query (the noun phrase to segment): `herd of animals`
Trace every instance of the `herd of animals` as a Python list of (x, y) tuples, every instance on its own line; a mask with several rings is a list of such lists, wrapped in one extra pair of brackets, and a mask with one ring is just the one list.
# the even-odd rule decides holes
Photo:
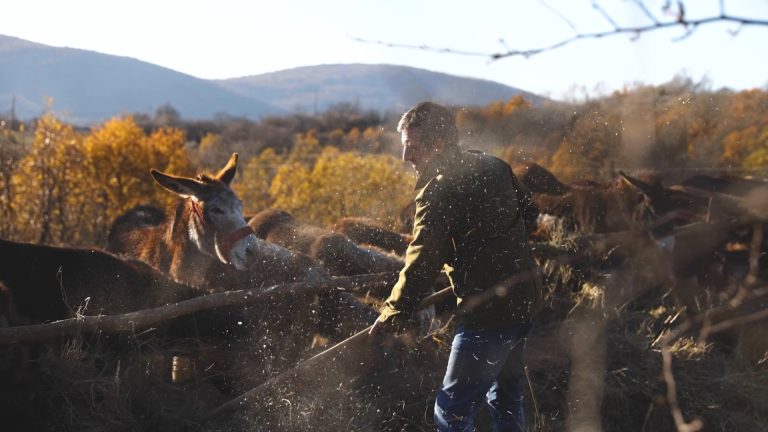
[[(186, 178), (152, 170), (151, 175), (161, 188), (179, 196), (176, 206), (165, 210), (147, 205), (135, 207), (113, 221), (105, 249), (57, 247), (0, 240), (0, 322), (6, 327), (68, 319), (78, 315), (116, 314), (159, 306), (219, 291), (259, 287), (291, 282), (326, 283), (335, 277), (400, 271), (407, 246), (412, 207), (402, 210), (402, 234), (362, 218), (345, 218), (332, 229), (306, 225), (286, 211), (270, 208), (252, 216), (243, 216), (243, 205), (230, 186), (236, 172), (237, 154), (217, 174)], [(566, 253), (570, 264), (629, 265), (638, 273), (664, 270), (663, 280), (669, 287), (679, 307), (691, 315), (712, 305), (712, 293), (720, 294), (738, 285), (757, 283), (765, 277), (766, 246), (764, 224), (768, 218), (768, 182), (761, 179), (710, 176), (699, 174), (677, 180), (663, 179), (648, 173), (634, 177), (621, 172), (609, 184), (588, 181), (567, 185), (538, 164), (531, 163), (515, 168), (516, 175), (531, 191), (540, 210), (539, 227), (530, 237), (535, 251), (542, 261)], [(266, 321), (263, 328), (276, 327), (298, 345), (292, 359), (300, 358), (303, 343), (309, 345), (317, 332), (329, 340), (341, 340), (371, 324), (378, 314), (372, 303), (348, 292), (333, 289), (322, 296), (285, 299), (284, 304), (271, 306), (268, 315), (247, 318)], [(567, 248), (557, 244), (559, 230), (569, 232), (577, 241)], [(219, 326), (226, 327), (244, 319), (243, 311)], [(301, 321), (304, 330), (297, 332), (295, 322)]]

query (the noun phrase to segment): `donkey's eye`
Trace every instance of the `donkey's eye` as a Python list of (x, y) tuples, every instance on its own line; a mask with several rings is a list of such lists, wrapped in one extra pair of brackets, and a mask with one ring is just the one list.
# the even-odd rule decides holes
[(224, 214), (224, 211), (222, 209), (215, 207), (214, 207), (210, 209), (210, 212), (214, 214)]

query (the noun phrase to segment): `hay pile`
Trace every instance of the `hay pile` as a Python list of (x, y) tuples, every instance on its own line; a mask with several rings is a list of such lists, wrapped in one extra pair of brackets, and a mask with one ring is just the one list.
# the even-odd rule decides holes
[[(411, 346), (392, 344), (376, 348), (378, 359), (368, 373), (361, 374), (333, 364), (316, 372), (320, 380), (277, 389), (269, 398), (247, 400), (226, 414), (206, 419), (202, 415), (323, 350), (309, 347), (310, 338), (301, 322), (313, 314), (305, 311), (294, 314), (268, 314), (233, 315), (226, 337), (203, 331), (209, 325), (199, 319), (173, 325), (198, 328), (188, 339), (168, 339), (161, 331), (125, 336), (76, 334), (48, 345), (0, 347), (0, 416), (28, 430), (119, 431), (123, 430), (172, 431), (202, 430), (241, 431), (433, 430), (432, 405), (448, 357), (450, 325)], [(657, 431), (676, 430), (669, 408), (658, 337), (684, 320), (663, 283), (646, 288), (625, 301), (616, 301), (615, 291), (639, 283), (635, 273), (571, 263), (543, 262), (547, 289), (547, 307), (537, 321), (529, 341), (528, 359), (530, 392), (526, 401), (529, 429), (539, 431), (588, 429)], [(768, 421), (768, 369), (765, 364), (742, 358), (737, 329), (699, 342), (696, 333), (686, 334), (671, 345), (677, 400), (686, 420), (701, 419), (706, 430), (763, 431)], [(177, 360), (178, 382), (172, 382), (174, 356)], [(488, 422), (482, 413), (477, 424)]]

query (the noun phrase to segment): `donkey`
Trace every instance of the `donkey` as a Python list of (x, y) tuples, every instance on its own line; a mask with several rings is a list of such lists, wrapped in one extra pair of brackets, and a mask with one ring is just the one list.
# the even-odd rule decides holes
[[(237, 157), (235, 152), (224, 167), (214, 177), (202, 174), (194, 178), (172, 176), (153, 169), (150, 173), (156, 182), (165, 189), (183, 198), (168, 214), (164, 221), (154, 211), (141, 213), (135, 209), (118, 218), (111, 227), (107, 249), (112, 252), (143, 260), (177, 280), (194, 285), (208, 285), (216, 275), (227, 274), (231, 268), (242, 272), (252, 265), (267, 246), (257, 238), (243, 217), (242, 203), (229, 186), (236, 173)], [(142, 218), (143, 213), (152, 216)]]
[[(108, 251), (143, 260), (177, 280), (187, 284), (215, 289), (225, 289), (265, 286), (277, 283), (304, 280), (313, 283), (323, 282), (329, 275), (314, 260), (304, 254), (257, 238), (243, 216), (241, 203), (229, 186), (236, 172), (237, 154), (233, 154), (226, 166), (214, 176), (200, 175), (196, 178), (177, 177), (151, 170), (152, 177), (163, 188), (184, 198), (168, 214), (163, 223), (153, 209), (144, 206), (135, 208), (116, 219), (110, 230)], [(316, 299), (312, 298), (292, 298), (272, 308), (270, 322), (285, 332), (294, 325), (309, 324), (306, 319), (320, 315), (314, 310)], [(356, 321), (353, 328), (335, 322), (343, 315), (333, 312), (325, 320), (332, 323), (331, 336), (339, 329), (344, 336), (359, 329)], [(254, 321), (246, 309), (226, 310), (230, 323)], [(354, 303), (342, 293), (332, 293), (331, 298), (345, 297), (334, 301), (341, 307), (354, 307)], [(369, 316), (364, 314), (366, 324)]]

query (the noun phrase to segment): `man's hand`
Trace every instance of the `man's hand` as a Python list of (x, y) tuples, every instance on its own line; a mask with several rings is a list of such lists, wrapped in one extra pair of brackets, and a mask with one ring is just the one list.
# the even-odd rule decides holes
[(415, 330), (415, 325), (412, 320), (401, 313), (390, 317), (386, 320), (382, 320), (381, 316), (375, 320), (369, 332), (370, 335), (379, 335), (383, 333), (398, 334), (409, 332)]
[(382, 321), (378, 317), (374, 322), (369, 331), (370, 336), (371, 335), (377, 335), (381, 334), (384, 328), (388, 326), (388, 322)]

